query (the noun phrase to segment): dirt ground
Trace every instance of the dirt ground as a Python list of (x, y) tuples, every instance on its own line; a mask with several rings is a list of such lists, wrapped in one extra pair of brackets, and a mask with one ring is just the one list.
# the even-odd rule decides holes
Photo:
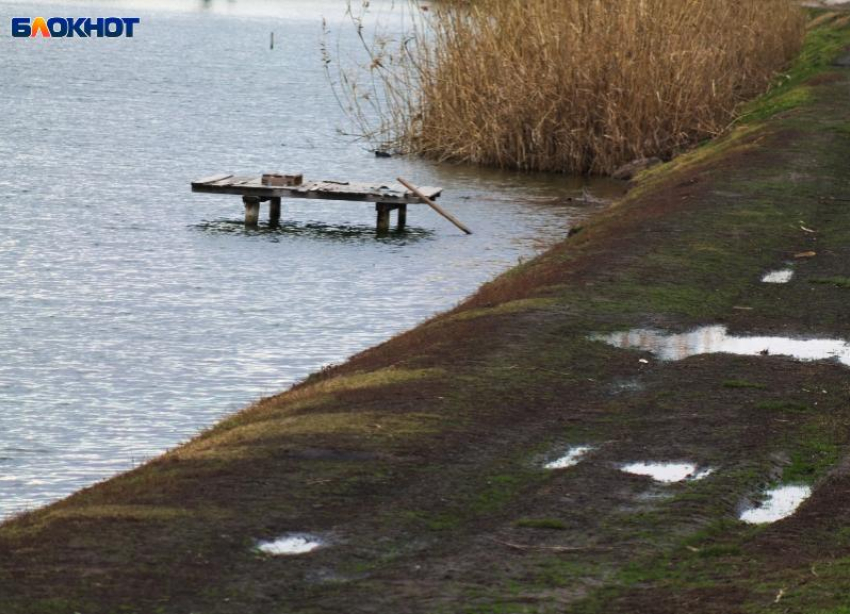
[[(592, 340), (594, 334), (645, 328), (681, 333), (703, 325), (726, 325), (732, 333), (850, 339), (850, 71), (828, 65), (850, 42), (849, 26), (836, 16), (824, 19), (787, 85), (758, 103), (732, 134), (645, 174), (627, 196), (549, 252), (493, 281), (460, 307), (223, 422), (186, 445), (138, 469), (0, 526), (0, 614), (520, 613), (525, 612), (755, 613), (764, 612), (846, 614), (850, 609), (850, 368), (835, 361), (798, 361), (778, 355), (707, 354), (674, 361)], [(792, 517), (772, 524), (748, 525), (737, 517), (768, 486), (780, 483), (809, 484), (815, 492)], [(619, 470), (626, 462), (687, 461), (714, 471), (703, 479), (664, 484)], [(274, 557), (257, 551), (256, 544), (292, 532), (318, 534), (328, 545), (307, 555)], [(572, 445), (594, 447), (579, 464), (550, 471), (542, 467)], [(793, 262), (795, 277), (787, 284), (761, 284), (762, 274)]]

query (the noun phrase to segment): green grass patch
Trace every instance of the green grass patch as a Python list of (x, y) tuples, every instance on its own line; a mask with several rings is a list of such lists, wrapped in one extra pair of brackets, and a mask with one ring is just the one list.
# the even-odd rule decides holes
[(445, 318), (442, 322), (455, 321), (464, 321), (486, 316), (492, 316), (513, 314), (527, 311), (540, 310), (554, 307), (558, 304), (556, 300), (549, 298), (537, 298), (533, 299), (523, 299), (508, 301), (492, 307), (471, 309), (460, 312), (452, 316)]
[(739, 121), (742, 123), (763, 121), (780, 113), (789, 111), (803, 105), (812, 99), (812, 91), (810, 87), (802, 85), (789, 90), (784, 90), (761, 99), (746, 107)]
[(839, 460), (841, 453), (841, 445), (836, 439), (836, 433), (833, 425), (823, 422), (817, 424), (809, 425), (801, 432), (793, 436), (796, 444), (790, 455), (791, 463), (783, 469), (783, 480), (788, 483), (812, 483), (827, 473)]
[(767, 389), (767, 385), (759, 383), (747, 381), (748, 380), (727, 380), (722, 383), (723, 388), (734, 389), (756, 389), (763, 390)]
[(774, 412), (790, 412), (803, 413), (811, 411), (811, 409), (808, 405), (799, 402), (786, 400), (769, 400), (756, 403), (756, 409)]
[(555, 530), (567, 530), (567, 525), (563, 522), (557, 519), (549, 518), (544, 518), (536, 519), (527, 518), (518, 520), (515, 524), (515, 527), (536, 529)]
[(803, 49), (788, 71), (779, 78), (772, 89), (765, 95), (742, 107), (740, 124), (760, 122), (777, 114), (805, 104), (812, 98), (811, 89), (801, 84), (818, 73), (831, 68), (831, 63), (850, 43), (850, 27), (836, 27), (829, 23), (809, 31)]
[(817, 278), (809, 280), (809, 283), (819, 285), (828, 285), (845, 289), (850, 289), (850, 278), (839, 276), (823, 278)]
[(436, 532), (449, 531), (459, 528), (463, 524), (463, 519), (459, 516), (448, 512), (434, 513), (429, 513), (417, 511), (410, 511), (403, 515), (417, 524), (423, 525), (427, 530)]

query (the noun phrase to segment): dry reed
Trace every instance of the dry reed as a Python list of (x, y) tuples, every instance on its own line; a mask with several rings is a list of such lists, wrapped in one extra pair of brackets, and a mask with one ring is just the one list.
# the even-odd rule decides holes
[(364, 135), (381, 147), (430, 157), (520, 169), (607, 174), (625, 162), (652, 156), (668, 157), (692, 142), (721, 133), (734, 119), (740, 103), (765, 91), (777, 74), (800, 49), (805, 31), (805, 15), (792, 0), (479, 0), (474, 3), (442, 2), (424, 12), (417, 1), (406, 9), (413, 15), (411, 30), (393, 41), (381, 36), (367, 41), (360, 18), (354, 18), (370, 56), (365, 82), (349, 71), (339, 72), (343, 102)]

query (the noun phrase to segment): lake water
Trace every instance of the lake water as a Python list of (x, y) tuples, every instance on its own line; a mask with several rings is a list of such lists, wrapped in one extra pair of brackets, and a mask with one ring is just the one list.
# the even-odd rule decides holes
[[(336, 131), (345, 121), (323, 74), (320, 49), (324, 16), (343, 56), (352, 57), (357, 47), (341, 1), (281, 0), (277, 2), (0, 2), (0, 314), (0, 517), (41, 505), (153, 457), (261, 396), (277, 392), (325, 364), (337, 362), (457, 303), (483, 282), (560, 238), (589, 208), (567, 200), (582, 193), (580, 180), (506, 173), (394, 158), (377, 160), (363, 145), (342, 139)], [(308, 179), (388, 181), (400, 174), (417, 183), (446, 186), (441, 202), (476, 231), (469, 238), (426, 208), (411, 207), (408, 234), (375, 239), (373, 205), (285, 200), (281, 229), (245, 231), (239, 197), (191, 194), (190, 180), (224, 171), (250, 173), (264, 171), (303, 172)], [(140, 16), (134, 39), (13, 39), (8, 32), (11, 16), (112, 16)], [(276, 47), (269, 50), (270, 32), (275, 31)]]

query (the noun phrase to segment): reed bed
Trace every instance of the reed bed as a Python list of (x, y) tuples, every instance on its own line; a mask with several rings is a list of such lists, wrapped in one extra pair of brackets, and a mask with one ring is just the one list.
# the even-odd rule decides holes
[(777, 75), (800, 50), (805, 31), (805, 13), (791, 0), (479, 0), (475, 2), (436, 2), (424, 11), (419, 1), (408, 6), (410, 28), (402, 38), (366, 37), (359, 16), (354, 18), (370, 58), (359, 75), (347, 70), (338, 72), (342, 101), (357, 123), (359, 133), (373, 141), (376, 147), (430, 157), (516, 169), (605, 174), (632, 160), (656, 156), (666, 159), (693, 142), (722, 133), (734, 120), (741, 103), (767, 90)]

